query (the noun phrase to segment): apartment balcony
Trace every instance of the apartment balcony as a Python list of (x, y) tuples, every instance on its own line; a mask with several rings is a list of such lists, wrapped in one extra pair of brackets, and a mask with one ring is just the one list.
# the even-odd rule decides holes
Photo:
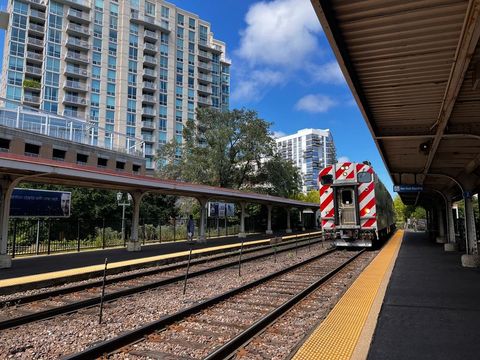
[(41, 67), (29, 66), (27, 65), (25, 68), (25, 74), (31, 75), (33, 76), (37, 76), (41, 77), (42, 75), (42, 69)]
[(210, 98), (208, 97), (199, 96), (198, 99), (198, 104), (201, 106), (211, 106), (212, 104), (212, 102)]
[(64, 89), (69, 90), (76, 91), (87, 92), (89, 89), (86, 83), (76, 81), (66, 80), (63, 85)]
[(154, 82), (148, 82), (144, 81), (143, 84), (143, 88), (148, 90), (155, 91), (157, 88)]
[(75, 5), (76, 7), (80, 7), (86, 10), (86, 11), (92, 8), (91, 0), (61, 0), (61, 2), (63, 2), (69, 5)]
[(212, 59), (212, 54), (209, 52), (203, 50), (199, 50), (198, 54), (198, 58), (205, 61), (211, 61)]
[(143, 76), (147, 78), (157, 79), (157, 72), (155, 70), (147, 68), (144, 68), (143, 71)]
[(142, 129), (153, 130), (155, 129), (155, 123), (153, 121), (149, 120), (145, 120), (141, 122), (142, 128)]
[(46, 7), (46, 0), (27, 0), (30, 4), (31, 6), (36, 7), (40, 9), (45, 9)]
[(144, 107), (143, 109), (142, 107), (142, 116), (155, 117), (156, 115), (157, 114), (155, 109), (153, 108), (148, 107)]
[(213, 79), (212, 80), (212, 76), (199, 73), (198, 76), (198, 80), (199, 82), (208, 83), (212, 83)]
[(145, 39), (154, 40), (152, 41), (157, 41), (158, 39), (158, 35), (156, 31), (152, 31), (152, 30), (145, 29), (144, 34)]
[(75, 10), (77, 9), (70, 8), (67, 13), (67, 18), (74, 21), (85, 24), (89, 24), (90, 22), (90, 15), (87, 13), (81, 11)]
[(152, 65), (156, 65), (157, 63), (157, 61), (155, 57), (147, 55), (144, 55), (143, 59), (144, 63), (146, 63)]
[(65, 60), (73, 62), (78, 63), (88, 64), (90, 61), (88, 56), (84, 54), (68, 51), (65, 55)]
[(33, 32), (38, 34), (39, 35), (43, 36), (45, 33), (45, 26), (43, 25), (32, 23), (30, 23), (28, 28), (29, 32)]
[(40, 63), (43, 63), (43, 55), (44, 54), (31, 51), (27, 51), (26, 54), (26, 58), (29, 60)]
[(42, 88), (41, 82), (37, 79), (25, 79), (23, 82), (23, 88), (31, 91), (36, 93), (41, 91), (41, 86)]
[(162, 19), (158, 20), (154, 17), (142, 14), (137, 10), (132, 9), (131, 12), (131, 21), (137, 23), (138, 23), (146, 27), (152, 27), (160, 30), (164, 32), (168, 33), (171, 31), (170, 26), (168, 21)]
[(142, 97), (142, 101), (143, 103), (156, 104), (156, 100), (155, 96), (144, 94)]
[(200, 40), (198, 44), (199, 49), (202, 49), (208, 51), (214, 52), (219, 54), (223, 52), (222, 47), (218, 45), (211, 44), (207, 41), (203, 40)]
[(204, 72), (211, 72), (212, 70), (212, 66), (210, 64), (202, 62), (199, 62), (198, 65), (199, 70), (203, 71)]
[(83, 106), (87, 106), (88, 104), (86, 98), (79, 96), (66, 94), (63, 99), (63, 103), (69, 105)]
[(89, 73), (87, 69), (81, 68), (76, 67), (67, 65), (64, 70), (64, 74), (67, 75), (71, 75), (80, 77), (84, 78), (88, 78), (89, 77)]
[(72, 23), (69, 23), (67, 26), (66, 30), (68, 34), (70, 34), (82, 36), (90, 36), (91, 34), (91, 32), (89, 28), (88, 27)]
[(198, 89), (199, 94), (210, 95), (212, 94), (212, 90), (211, 87), (203, 85), (198, 85), (197, 91)]
[(44, 47), (44, 43), (43, 39), (34, 38), (32, 37), (28, 37), (27, 44), (30, 46), (37, 47), (35, 48), (42, 49), (42, 51)]
[(90, 49), (90, 45), (88, 41), (82, 40), (77, 38), (69, 37), (67, 38), (66, 44), (67, 48), (75, 49), (85, 51), (89, 51)]
[(39, 105), (41, 100), (40, 96), (33, 94), (24, 94), (24, 97), (23, 102), (28, 105)]
[(156, 54), (158, 51), (158, 47), (154, 44), (146, 42), (145, 44), (144, 42), (144, 52), (147, 52), (152, 54)]
[(86, 119), (86, 113), (82, 111), (80, 111), (69, 109), (64, 109), (62, 115), (65, 116), (77, 118), (82, 119)]
[(146, 134), (142, 134), (142, 139), (146, 142), (151, 143), (155, 143), (155, 137), (152, 135)]
[(30, 13), (30, 17), (34, 18), (38, 20), (40, 20), (44, 22), (46, 18), (46, 13), (38, 10), (36, 9), (31, 9)]

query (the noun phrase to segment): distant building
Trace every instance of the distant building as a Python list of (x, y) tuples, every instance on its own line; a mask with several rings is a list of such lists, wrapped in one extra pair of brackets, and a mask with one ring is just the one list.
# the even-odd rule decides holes
[(303, 129), (294, 134), (285, 136), (275, 139), (279, 153), (286, 159), (291, 160), (299, 169), (302, 176), (302, 191), (307, 192), (313, 189), (318, 189), (317, 180), (320, 169), (336, 162), (336, 152), (333, 138), (329, 129), (324, 130), (318, 129)]

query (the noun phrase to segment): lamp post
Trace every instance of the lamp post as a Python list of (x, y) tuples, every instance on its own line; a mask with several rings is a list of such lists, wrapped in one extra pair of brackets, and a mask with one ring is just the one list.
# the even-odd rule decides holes
[(125, 198), (123, 193), (118, 191), (117, 196), (117, 200), (118, 206), (122, 206), (122, 213), (121, 234), (121, 240), (124, 241), (125, 239), (125, 207), (130, 206), (130, 202), (132, 198), (130, 194), (128, 192), (125, 200)]

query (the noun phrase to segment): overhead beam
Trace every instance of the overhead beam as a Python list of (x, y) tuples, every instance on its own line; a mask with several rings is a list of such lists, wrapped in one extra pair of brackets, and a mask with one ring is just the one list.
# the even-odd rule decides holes
[[(376, 139), (381, 140), (409, 140), (424, 139), (435, 138), (436, 136), (437, 135), (430, 134), (427, 134), (423, 135), (395, 135), (379, 136), (375, 137)], [(441, 137), (442, 139), (446, 139), (467, 138), (476, 139), (480, 140), (480, 135), (471, 134), (465, 133), (459, 133), (457, 134), (442, 134)]]
[(480, 35), (480, 0), (470, 0), (467, 10), (464, 22), (457, 47), (454, 60), (436, 123), (432, 127), (437, 129), (435, 135), (423, 172), (427, 176), (445, 130), (445, 129), (454, 107), (464, 79), (467, 70), (470, 64), (471, 59), (474, 54)]

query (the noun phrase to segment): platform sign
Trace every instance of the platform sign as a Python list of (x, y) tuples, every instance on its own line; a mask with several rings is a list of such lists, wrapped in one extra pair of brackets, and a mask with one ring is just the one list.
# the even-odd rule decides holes
[(421, 185), (394, 185), (394, 192), (419, 192), (423, 191), (423, 186)]
[(208, 216), (211, 217), (215, 217), (224, 218), (225, 216), (230, 217), (235, 215), (235, 204), (231, 203), (215, 202), (209, 202), (208, 205)]
[(65, 218), (70, 216), (71, 196), (71, 192), (41, 190), (31, 189), (15, 188), (12, 194), (10, 209), (10, 217), (46, 217)]

